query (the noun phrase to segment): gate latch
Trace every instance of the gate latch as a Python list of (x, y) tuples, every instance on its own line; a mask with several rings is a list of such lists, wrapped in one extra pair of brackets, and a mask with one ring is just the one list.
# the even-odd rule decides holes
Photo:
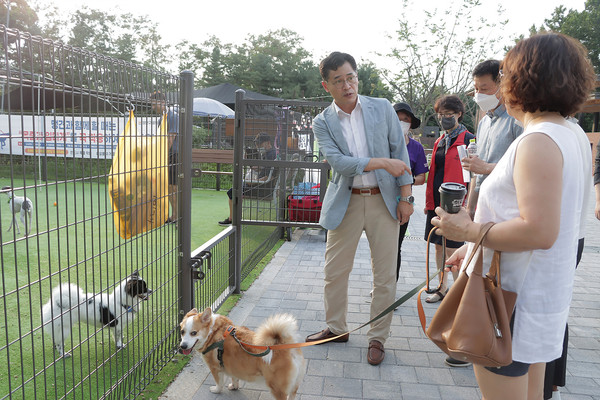
[(205, 278), (205, 274), (203, 270), (204, 262), (206, 261), (208, 270), (212, 268), (211, 262), (212, 254), (208, 251), (203, 251), (198, 254), (190, 259), (190, 264), (192, 279), (198, 280), (202, 280)]

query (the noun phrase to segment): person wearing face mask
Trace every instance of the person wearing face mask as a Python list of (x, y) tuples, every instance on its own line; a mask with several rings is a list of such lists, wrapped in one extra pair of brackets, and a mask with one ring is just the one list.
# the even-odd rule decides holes
[[(276, 160), (276, 151), (271, 142), (270, 136), (266, 133), (262, 132), (255, 137), (254, 142), (262, 160)], [(257, 171), (251, 170), (249, 176), (253, 177), (252, 182), (248, 182), (245, 180), (243, 184), (243, 193), (251, 189), (251, 183), (257, 183), (266, 182), (270, 175), (271, 167), (259, 167)], [(230, 188), (227, 193), (229, 205), (229, 217), (222, 221), (217, 223), (222, 226), (229, 226), (232, 222), (232, 188)]]
[[(458, 146), (463, 145), (467, 146), (474, 137), (461, 122), (465, 111), (464, 104), (457, 95), (446, 95), (437, 99), (434, 106), (440, 124), (444, 133), (437, 139), (434, 145), (426, 190), (426, 206), (425, 211), (427, 215), (425, 233), (426, 241), (432, 228), (431, 219), (436, 216), (434, 209), (440, 205), (440, 198), (439, 189), (442, 183), (451, 182), (467, 185), (463, 179), (462, 168), (458, 152)], [(438, 270), (443, 266), (444, 259), (448, 257), (458, 248), (462, 246), (463, 242), (446, 240), (446, 254), (443, 254), (443, 238), (434, 232), (431, 236), (431, 243), (435, 244), (436, 262)], [(444, 274), (440, 289), (425, 299), (427, 303), (434, 303), (442, 300), (448, 291), (447, 274)]]
[[(586, 48), (577, 40), (559, 33), (548, 32), (534, 35), (517, 43), (506, 55), (501, 66), (501, 90), (508, 112), (525, 126), (524, 132), (511, 144), (492, 172), (482, 184), (477, 209), (473, 221), (464, 208), (456, 214), (449, 214), (440, 208), (435, 209), (439, 216), (431, 221), (448, 238), (470, 242), (445, 261), (449, 269), (460, 269), (470, 275), (474, 264), (466, 265), (482, 226), (489, 222), (495, 223), (482, 242), (483, 274), (488, 271), (494, 250), (502, 251), (500, 266), (503, 289), (517, 294), (515, 307), (507, 312), (511, 316), (512, 363), (502, 367), (486, 367), (475, 364), (473, 368), (483, 398), (487, 400), (504, 399), (544, 399), (544, 377), (547, 364), (559, 357), (564, 348), (565, 330), (574, 289), (578, 244), (584, 233), (582, 228), (587, 208), (587, 195), (591, 190), (591, 156), (589, 141), (580, 127), (566, 119), (581, 109), (595, 86), (596, 76)], [(556, 391), (554, 398), (561, 398)]]
[(518, 125), (516, 120), (508, 114), (499, 90), (500, 86), (499, 72), (500, 68), (500, 60), (487, 60), (477, 65), (472, 72), (475, 90), (474, 100), (485, 114), (477, 126), (477, 142), (478, 156), (465, 157), (461, 160), (463, 168), (477, 175), (475, 184), (471, 185), (467, 199), (467, 211), (473, 219), (478, 198), (480, 185), (492, 171), (497, 163), (504, 154), (512, 142), (523, 132), (523, 128)]
[[(475, 89), (474, 100), (485, 114), (478, 125), (477, 134), (477, 144), (478, 154), (474, 156), (467, 156), (461, 160), (463, 168), (473, 173), (475, 178), (474, 184), (470, 185), (467, 200), (467, 210), (472, 219), (474, 215), (478, 198), (480, 185), (492, 171), (497, 163), (504, 154), (510, 145), (523, 131), (514, 118), (508, 114), (500, 93), (500, 81), (499, 77), (500, 61), (496, 60), (486, 60), (475, 67), (472, 73)], [(447, 356), (446, 364), (453, 367), (466, 366), (471, 364)]]
[[(421, 185), (425, 183), (426, 175), (429, 169), (423, 146), (417, 141), (413, 139), (409, 136), (409, 130), (418, 128), (422, 122), (413, 114), (411, 107), (406, 103), (400, 102), (393, 105), (393, 107), (399, 119), (401, 127), (405, 140), (408, 152), (413, 179), (413, 185)], [(396, 282), (398, 281), (401, 262), (401, 248), (408, 226), (409, 220), (405, 223), (400, 225), (400, 229), (398, 245), (397, 267)]]

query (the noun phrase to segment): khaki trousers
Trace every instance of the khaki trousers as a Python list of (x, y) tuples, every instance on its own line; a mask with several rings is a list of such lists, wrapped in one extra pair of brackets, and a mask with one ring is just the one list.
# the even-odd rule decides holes
[[(340, 334), (347, 332), (348, 285), (359, 240), (364, 229), (369, 243), (373, 276), (373, 292), (369, 319), (365, 315), (363, 323), (373, 318), (394, 302), (396, 289), (396, 270), (399, 224), (390, 214), (380, 194), (369, 196), (352, 194), (348, 208), (342, 222), (336, 229), (328, 231), (326, 248), (324, 274), (325, 272), (324, 303), (327, 325), (333, 333)], [(378, 340), (383, 344), (389, 335), (392, 318), (392, 312), (371, 324), (367, 334), (368, 340)]]

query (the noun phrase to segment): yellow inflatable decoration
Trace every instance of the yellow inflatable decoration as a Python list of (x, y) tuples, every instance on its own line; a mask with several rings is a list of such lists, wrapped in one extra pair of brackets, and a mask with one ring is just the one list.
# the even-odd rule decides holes
[(130, 111), (128, 120), (123, 133), (119, 139), (116, 156), (114, 156), (108, 180), (108, 188), (112, 205), (115, 226), (121, 238), (128, 239), (136, 235), (161, 226), (167, 220), (169, 207), (168, 198), (168, 175), (166, 114), (161, 120), (159, 136), (138, 136), (134, 113)]

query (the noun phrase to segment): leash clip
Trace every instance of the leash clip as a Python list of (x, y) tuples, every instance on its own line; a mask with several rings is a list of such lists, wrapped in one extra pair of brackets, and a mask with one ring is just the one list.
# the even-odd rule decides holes
[(223, 332), (223, 337), (226, 338), (228, 336), (233, 334), (235, 330), (235, 327), (231, 325), (229, 325), (226, 329), (224, 333)]

